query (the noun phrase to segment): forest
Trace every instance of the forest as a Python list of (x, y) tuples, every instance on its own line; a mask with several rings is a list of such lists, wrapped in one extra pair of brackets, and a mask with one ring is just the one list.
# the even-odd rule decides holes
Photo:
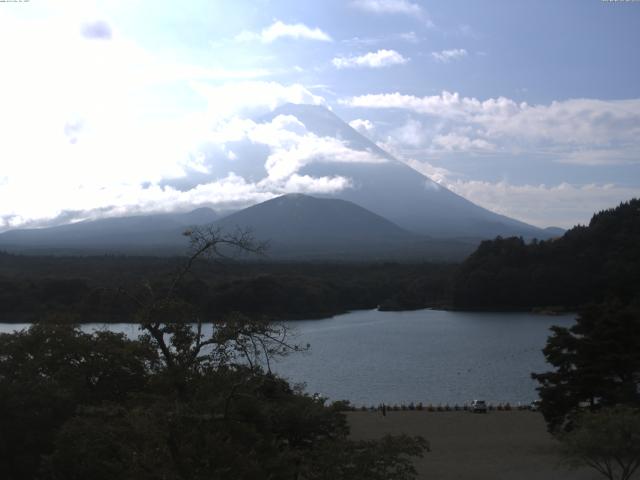
[[(320, 318), (358, 309), (407, 310), (425, 308), (442, 308), (466, 310), (515, 310), (574, 311), (582, 306), (615, 298), (627, 304), (640, 290), (640, 200), (635, 199), (594, 215), (588, 226), (576, 226), (559, 238), (528, 243), (518, 236), (484, 241), (462, 264), (443, 263), (271, 262), (260, 256), (246, 257), (242, 260), (220, 259), (214, 264), (203, 259), (195, 263), (189, 276), (181, 285), (178, 294), (198, 307), (204, 319), (235, 312), (274, 319)], [(183, 262), (183, 257), (101, 256), (26, 256), (0, 252), (0, 320), (7, 322), (36, 321), (51, 319), (63, 314), (77, 322), (119, 322), (131, 320), (136, 308), (123, 293), (144, 283), (161, 287)]]
[[(384, 263), (376, 264), (346, 263), (268, 263), (257, 257), (253, 262), (223, 261), (212, 264), (206, 261), (196, 262), (189, 276), (180, 287), (179, 294), (198, 306), (204, 318), (236, 312), (254, 316), (260, 315), (275, 319), (321, 318), (356, 309), (410, 309), (447, 306), (450, 301), (451, 283), (455, 265), (431, 263), (409, 264)], [(130, 321), (136, 308), (121, 291), (133, 289), (145, 282), (161, 287), (183, 262), (183, 258), (108, 256), (86, 257), (34, 257), (0, 253), (0, 320), (7, 322), (42, 320), (61, 314), (71, 315), (80, 322)]]
[(456, 308), (473, 310), (528, 310), (534, 308), (574, 311), (583, 305), (615, 299), (628, 304), (640, 291), (640, 200), (634, 199), (615, 208), (595, 213), (588, 226), (576, 226), (557, 239), (527, 243), (520, 238), (499, 238), (482, 242), (478, 248), (456, 271), (453, 283), (452, 302)]

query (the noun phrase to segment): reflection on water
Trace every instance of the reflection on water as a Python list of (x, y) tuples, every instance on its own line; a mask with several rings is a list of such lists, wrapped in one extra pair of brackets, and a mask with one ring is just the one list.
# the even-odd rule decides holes
[[(350, 399), (354, 404), (403, 403), (413, 402), (461, 404), (477, 397), (492, 402), (527, 403), (536, 397), (535, 384), (530, 378), (530, 372), (547, 370), (542, 351), (551, 325), (569, 326), (574, 322), (574, 315), (549, 317), (525, 313), (482, 313), (421, 310), (409, 312), (358, 311), (322, 320), (285, 322), (291, 328), (296, 343), (312, 345), (310, 352), (293, 354), (276, 362), (273, 369), (295, 383), (306, 382), (308, 392), (317, 392), (334, 399)], [(106, 328), (134, 337), (140, 332), (136, 324), (83, 324), (85, 331)], [(25, 328), (26, 324), (0, 324), (0, 333)]]

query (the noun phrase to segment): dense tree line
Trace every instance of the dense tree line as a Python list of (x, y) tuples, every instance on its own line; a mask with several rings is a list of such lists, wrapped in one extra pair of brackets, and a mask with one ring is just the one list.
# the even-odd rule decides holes
[(549, 364), (555, 368), (551, 371), (533, 374), (533, 378), (539, 382), (539, 392), (541, 400), (541, 408), (551, 432), (572, 429), (576, 416), (583, 410), (596, 410), (624, 405), (640, 409), (640, 303), (636, 301), (626, 305), (617, 302), (590, 306), (580, 313), (575, 324), (569, 328), (554, 326), (543, 352)]
[[(182, 283), (178, 293), (198, 307), (205, 318), (232, 312), (282, 319), (324, 317), (350, 310), (380, 307), (386, 309), (413, 309), (450, 304), (451, 279), (455, 266), (447, 264), (351, 264), (236, 262), (227, 261), (212, 269), (204, 262), (197, 262), (193, 267), (193, 276)], [(92, 257), (42, 257), (41, 262), (35, 257), (0, 254), (0, 319), (7, 321), (40, 320), (63, 313), (74, 316), (77, 321), (130, 321), (136, 307), (121, 292), (137, 288), (146, 281), (158, 288), (179, 266), (182, 259), (108, 256)]]
[(578, 226), (568, 231), (560, 238), (544, 241), (534, 241), (528, 244), (521, 238), (499, 238), (482, 242), (478, 249), (462, 264), (455, 277), (453, 291), (453, 303), (455, 307), (467, 309), (529, 309), (535, 307), (564, 307), (569, 309), (614, 298), (627, 302), (640, 290), (640, 200), (634, 199), (615, 208), (598, 213), (593, 216), (588, 226)]

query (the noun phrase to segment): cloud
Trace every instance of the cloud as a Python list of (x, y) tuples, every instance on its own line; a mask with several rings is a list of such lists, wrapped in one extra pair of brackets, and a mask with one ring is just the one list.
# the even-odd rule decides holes
[(349, 3), (353, 7), (368, 12), (381, 15), (392, 14), (396, 14), (405, 15), (419, 20), (430, 28), (435, 26), (426, 10), (416, 3), (408, 0), (353, 0)]
[(83, 37), (90, 39), (94, 39), (107, 40), (112, 38), (112, 31), (110, 25), (104, 21), (101, 20), (97, 21), (83, 24), (81, 31)]
[(401, 41), (415, 44), (420, 43), (421, 39), (414, 31), (409, 31), (407, 32), (397, 33), (388, 35), (373, 37), (354, 37), (347, 39), (341, 41), (345, 44), (358, 47), (365, 46), (369, 46), (384, 43)]
[(360, 56), (342, 57), (335, 57), (332, 61), (333, 65), (338, 69), (349, 68), (377, 68), (386, 67), (394, 65), (398, 65), (408, 63), (409, 59), (402, 56), (401, 54), (394, 50), (381, 49), (376, 52), (370, 52)]
[(416, 14), (421, 14), (423, 10), (419, 5), (406, 0), (353, 0), (351, 3), (352, 6), (368, 11), (378, 13), (400, 13), (409, 15)]
[(375, 130), (375, 125), (371, 121), (364, 119), (356, 119), (349, 122), (349, 125), (355, 130), (361, 134), (367, 136), (372, 134)]
[(435, 166), (426, 161), (409, 159), (406, 163), (438, 184), (489, 210), (541, 227), (555, 226), (570, 228), (578, 224), (587, 224), (594, 213), (600, 210), (613, 207), (624, 201), (640, 196), (640, 189), (618, 185), (593, 183), (580, 185), (563, 182), (554, 185), (536, 184), (515, 185), (506, 181), (494, 182), (460, 179), (459, 175), (447, 169)]
[(446, 185), (453, 174), (447, 169), (435, 166), (426, 161), (421, 161), (414, 159), (408, 159), (405, 163), (417, 171), (439, 184)]
[(490, 151), (493, 151), (497, 147), (486, 140), (477, 138), (475, 139), (455, 133), (450, 133), (443, 135), (436, 135), (433, 139), (432, 143), (434, 147), (441, 149), (448, 152)]
[(192, 88), (207, 100), (209, 107), (207, 116), (211, 119), (219, 119), (234, 116), (252, 117), (272, 111), (283, 104), (290, 103), (320, 105), (327, 105), (323, 97), (313, 93), (303, 85), (297, 83), (286, 85), (276, 82), (254, 81), (236, 82), (219, 85), (211, 85), (207, 83), (197, 82), (191, 82)]
[(271, 43), (279, 39), (284, 38), (302, 39), (318, 41), (331, 42), (332, 38), (326, 33), (319, 28), (311, 28), (302, 23), (290, 24), (286, 24), (278, 20), (258, 33), (249, 31), (243, 31), (235, 37), (235, 40), (241, 42), (258, 40), (264, 43)]
[(223, 123), (207, 137), (209, 141), (217, 146), (246, 141), (268, 147), (269, 152), (264, 162), (268, 180), (276, 184), (299, 172), (304, 167), (312, 163), (383, 163), (388, 160), (368, 151), (350, 149), (345, 142), (333, 137), (320, 137), (308, 131), (304, 125), (295, 117), (291, 115), (279, 115), (269, 122), (259, 124), (252, 120), (236, 118)]
[(459, 59), (463, 57), (467, 56), (468, 52), (464, 49), (451, 49), (447, 50), (443, 50), (439, 52), (432, 52), (432, 57), (436, 60), (443, 63), (448, 63), (453, 60)]
[(473, 142), (478, 138), (488, 143), (475, 142), (475, 146), (485, 148), (490, 144), (498, 146), (504, 151), (519, 153), (525, 151), (542, 153), (554, 157), (557, 162), (576, 163), (590, 165), (607, 163), (612, 164), (640, 162), (640, 99), (616, 100), (574, 99), (552, 102), (546, 105), (530, 105), (524, 102), (520, 103), (506, 97), (490, 98), (484, 101), (445, 91), (438, 95), (420, 97), (398, 93), (370, 94), (343, 99), (339, 103), (353, 107), (380, 109), (397, 109), (436, 119), (438, 130), (423, 133), (431, 138), (435, 146), (452, 147), (462, 132), (471, 131), (473, 135), (464, 134)]
[[(346, 160), (351, 154), (346, 147), (307, 137), (305, 126), (281, 125), (277, 136), (281, 143), (272, 146), (238, 132), (240, 144), (257, 147), (265, 157), (252, 158), (263, 176), (231, 174), (243, 161), (244, 152), (228, 138), (222, 138), (214, 160), (208, 157), (208, 150), (219, 126), (228, 123), (235, 117), (264, 114), (287, 102), (323, 105), (325, 100), (302, 85), (255, 80), (230, 82), (236, 72), (205, 66), (184, 64), (161, 59), (123, 35), (115, 35), (108, 41), (87, 41), (78, 34), (78, 25), (61, 16), (44, 20), (3, 18), (0, 44), (20, 44), (20, 49), (1, 49), (0, 62), (4, 66), (0, 94), (0, 130), (4, 133), (0, 146), (0, 228), (43, 225), (55, 219), (66, 221), (94, 216), (108, 216), (188, 208), (200, 204), (224, 206), (255, 203), (295, 187), (314, 192), (348, 188), (349, 179), (334, 177), (312, 177), (291, 169), (292, 175), (269, 178), (264, 166), (268, 155), (290, 153), (286, 161), (312, 162), (321, 160), (309, 154), (304, 159), (295, 157), (310, 152), (309, 141)], [(216, 167), (223, 160), (227, 162), (225, 171)]]
[[(108, 145), (91, 135), (82, 137), (75, 145), (64, 140), (55, 154), (56, 163), (29, 155), (26, 164), (18, 164), (4, 172), (0, 184), (0, 229), (51, 224), (53, 218), (63, 221), (192, 208), (197, 205), (208, 205), (218, 209), (241, 208), (283, 193), (297, 192), (331, 194), (352, 186), (350, 179), (343, 176), (313, 176), (304, 172), (305, 167), (314, 163), (382, 163), (388, 161), (371, 152), (351, 149), (346, 143), (336, 138), (318, 136), (308, 131), (303, 123), (293, 116), (280, 114), (267, 123), (236, 117), (216, 120), (212, 129), (201, 128), (206, 122), (201, 118), (190, 119), (185, 123), (169, 124), (163, 129), (130, 131), (127, 138), (119, 136), (118, 141)], [(236, 173), (248, 164), (259, 167), (262, 161), (262, 173), (255, 178)], [(172, 185), (171, 179), (184, 179), (188, 188), (178, 188)], [(77, 134), (71, 126), (68, 133), (60, 132), (61, 139)], [(47, 202), (40, 201), (45, 195)]]

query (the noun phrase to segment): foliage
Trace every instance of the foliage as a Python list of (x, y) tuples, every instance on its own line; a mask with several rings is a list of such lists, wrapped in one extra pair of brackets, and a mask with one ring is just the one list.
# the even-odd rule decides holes
[(618, 304), (589, 307), (579, 316), (575, 325), (570, 328), (552, 327), (552, 333), (544, 350), (547, 361), (555, 367), (554, 371), (532, 375), (540, 384), (541, 410), (551, 431), (571, 428), (575, 415), (584, 408), (597, 409), (606, 406), (625, 405), (640, 406), (640, 310), (637, 305), (622, 306)]
[(596, 412), (584, 412), (577, 419), (575, 428), (571, 431), (560, 436), (562, 444), (563, 455), (568, 463), (573, 466), (580, 466), (585, 464), (593, 468), (610, 480), (628, 480), (640, 466), (640, 411), (626, 407), (606, 408)]
[(4, 472), (10, 472), (8, 478), (33, 478), (42, 456), (51, 453), (56, 433), (66, 421), (73, 417), (79, 405), (98, 405), (106, 402), (123, 403), (132, 395), (145, 390), (151, 375), (159, 365), (156, 351), (147, 342), (127, 340), (124, 336), (108, 332), (86, 334), (71, 326), (34, 325), (28, 330), (9, 335), (0, 335), (0, 461)]
[(136, 317), (144, 334), (134, 341), (110, 332), (83, 333), (74, 325), (33, 325), (28, 331), (0, 335), (0, 459), (4, 479), (17, 480), (39, 478), (51, 480), (109, 479), (227, 479), (306, 478), (312, 479), (415, 478), (411, 457), (421, 455), (425, 444), (421, 438), (387, 437), (379, 441), (351, 442), (345, 416), (318, 397), (306, 395), (271, 373), (269, 359), (299, 349), (287, 341), (287, 331), (281, 326), (236, 314), (214, 322), (205, 333), (198, 308), (179, 293), (180, 286), (192, 273), (194, 262), (208, 254), (226, 254), (230, 246), (246, 251), (260, 250), (244, 234), (227, 236), (218, 231), (191, 231), (192, 250), (185, 265), (178, 269), (170, 282), (148, 283), (134, 291), (121, 289), (121, 296), (136, 306)]
[(610, 210), (603, 211), (594, 215), (588, 227), (577, 226), (566, 232), (563, 237), (545, 241), (534, 241), (528, 244), (521, 238), (503, 238), (482, 242), (478, 248), (461, 266), (454, 280), (453, 303), (457, 308), (480, 309), (515, 309), (558, 306), (573, 308), (614, 298), (628, 303), (640, 290), (640, 199), (634, 199)]
[[(223, 259), (214, 270), (198, 258), (191, 267), (192, 275), (185, 278), (176, 288), (176, 295), (197, 309), (202, 317), (218, 316), (236, 312), (252, 317), (263, 316), (279, 319), (321, 318), (356, 309), (372, 309), (380, 305), (385, 310), (421, 308), (451, 304), (451, 278), (456, 266), (447, 264), (353, 263), (295, 263), (269, 262), (259, 257), (242, 260)], [(127, 291), (141, 293), (140, 285), (146, 283), (158, 291), (168, 287), (169, 280), (182, 264), (181, 258), (129, 257), (125, 256), (39, 257), (4, 254), (0, 252), (0, 318), (4, 321), (45, 320), (53, 314), (74, 315), (82, 322), (112, 322), (133, 321), (139, 306), (116, 288), (122, 285)]]

